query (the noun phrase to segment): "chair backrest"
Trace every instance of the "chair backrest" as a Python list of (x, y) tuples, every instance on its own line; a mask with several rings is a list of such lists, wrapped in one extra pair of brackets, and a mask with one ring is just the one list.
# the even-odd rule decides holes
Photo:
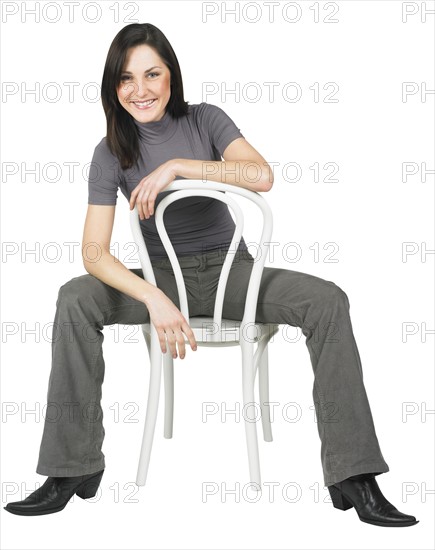
[[(236, 249), (235, 242), (239, 243), (243, 232), (244, 220), (243, 213), (239, 205), (229, 194), (233, 193), (249, 199), (259, 207), (263, 215), (263, 222), (260, 246), (260, 257), (254, 261), (248, 287), (243, 317), (240, 328), (254, 324), (261, 278), (272, 235), (273, 225), (272, 211), (263, 196), (256, 192), (233, 185), (209, 181), (205, 182), (201, 180), (182, 180), (176, 181), (164, 188), (164, 191), (174, 191), (160, 201), (155, 211), (155, 220), (158, 233), (169, 259), (175, 276), (180, 303), (180, 311), (190, 325), (187, 296), (185, 284), (180, 265), (164, 225), (163, 216), (166, 207), (177, 200), (192, 196), (205, 196), (219, 200), (229, 205), (235, 214), (235, 231), (224, 261), (218, 285), (214, 309), (213, 323), (216, 330), (215, 334), (220, 334), (222, 326), (222, 311), (226, 285)], [(145, 280), (157, 286), (153, 269), (140, 226), (138, 210), (136, 206), (130, 213), (130, 219), (133, 236), (138, 248), (139, 257)]]

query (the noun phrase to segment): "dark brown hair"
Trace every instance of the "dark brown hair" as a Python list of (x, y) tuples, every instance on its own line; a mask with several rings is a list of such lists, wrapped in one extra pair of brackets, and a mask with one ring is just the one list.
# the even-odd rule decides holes
[(171, 94), (166, 109), (170, 116), (176, 119), (187, 114), (188, 104), (184, 99), (184, 93), (181, 72), (177, 57), (165, 35), (156, 27), (149, 23), (134, 23), (124, 27), (115, 37), (109, 49), (104, 69), (101, 88), (101, 97), (107, 123), (107, 143), (110, 150), (118, 159), (123, 170), (130, 168), (137, 162), (140, 154), (139, 145), (138, 131), (133, 118), (120, 104), (117, 95), (117, 89), (121, 81), (121, 77), (128, 49), (139, 45), (146, 44), (154, 49), (168, 68), (171, 74), (170, 83)]

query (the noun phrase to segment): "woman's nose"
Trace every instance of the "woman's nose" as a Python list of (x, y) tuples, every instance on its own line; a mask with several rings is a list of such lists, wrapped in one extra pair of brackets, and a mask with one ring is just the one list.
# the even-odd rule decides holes
[(149, 94), (149, 89), (146, 81), (139, 81), (136, 85), (136, 95), (139, 97), (147, 97)]

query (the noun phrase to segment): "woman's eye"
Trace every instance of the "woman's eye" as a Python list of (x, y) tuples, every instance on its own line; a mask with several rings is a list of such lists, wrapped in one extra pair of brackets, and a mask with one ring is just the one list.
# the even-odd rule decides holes
[[(121, 75), (121, 81), (123, 82), (127, 80), (131, 79), (131, 76), (127, 75), (123, 75), (122, 77)], [(151, 75), (155, 76), (159, 76), (159, 73), (153, 72), (152, 73), (148, 73), (148, 76), (152, 76)]]

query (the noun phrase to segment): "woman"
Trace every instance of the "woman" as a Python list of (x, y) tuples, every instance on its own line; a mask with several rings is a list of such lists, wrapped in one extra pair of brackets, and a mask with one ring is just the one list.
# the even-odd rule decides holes
[[(106, 464), (101, 450), (104, 434), (100, 405), (104, 368), (102, 348), (104, 326), (115, 323), (140, 324), (152, 321), (159, 336), (162, 351), (185, 357), (185, 337), (196, 351), (195, 336), (180, 311), (174, 275), (157, 233), (153, 215), (166, 187), (177, 178), (204, 179), (236, 185), (266, 193), (273, 185), (272, 171), (263, 157), (248, 142), (221, 108), (205, 103), (190, 105), (184, 101), (182, 78), (177, 58), (164, 34), (152, 24), (129, 24), (117, 34), (108, 53), (102, 83), (102, 101), (107, 120), (107, 135), (95, 148), (89, 179), (89, 203), (83, 237), (83, 261), (88, 274), (73, 278), (59, 289), (54, 326), (71, 323), (73, 338), (65, 332), (53, 342), (52, 368), (49, 383), (47, 412), (36, 473), (49, 476), (43, 485), (25, 500), (6, 505), (8, 512), (25, 515), (47, 514), (62, 510), (74, 493), (85, 499), (95, 495)], [(309, 274), (266, 266), (261, 281), (256, 318), (257, 322), (287, 324), (303, 328), (315, 376), (313, 394), (317, 412), (324, 480), (336, 508), (344, 510), (354, 506), (361, 521), (382, 526), (408, 526), (418, 523), (414, 517), (400, 513), (382, 494), (374, 477), (390, 470), (381, 454), (363, 381), (362, 368), (349, 317), (349, 301), (345, 292), (334, 283)], [(212, 314), (220, 270), (233, 235), (234, 223), (225, 204), (207, 197), (186, 197), (167, 207), (165, 224), (184, 273), (191, 316)], [(141, 269), (128, 269), (109, 252), (118, 188), (140, 213), (141, 225), (157, 280), (157, 287), (144, 281)], [(223, 317), (241, 320), (253, 260), (242, 237), (233, 263), (225, 296)], [(328, 341), (328, 324), (334, 323), (336, 338)]]

